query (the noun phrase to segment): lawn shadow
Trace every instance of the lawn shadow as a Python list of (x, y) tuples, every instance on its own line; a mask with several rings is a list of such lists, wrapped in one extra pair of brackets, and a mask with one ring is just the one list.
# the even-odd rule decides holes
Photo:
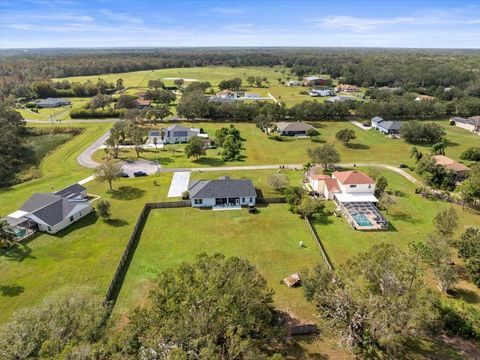
[(145, 190), (136, 187), (128, 186), (121, 186), (116, 190), (108, 191), (107, 193), (111, 194), (112, 198), (119, 200), (132, 200), (140, 198), (144, 196), (145, 192)]
[(414, 218), (410, 215), (406, 213), (402, 212), (398, 212), (394, 213), (388, 214), (394, 221), (400, 221), (407, 222), (411, 224), (416, 224), (420, 222), (418, 219)]
[(311, 219), (314, 224), (319, 225), (324, 225), (333, 224), (334, 222), (334, 213), (330, 211), (327, 211), (323, 213), (314, 217)]
[(171, 158), (169, 157), (156, 157), (148, 160), (152, 160), (160, 164), (161, 165), (165, 165), (163, 166), (170, 164), (174, 162), (175, 161)]
[(203, 165), (215, 167), (223, 166), (225, 163), (226, 162), (219, 158), (207, 157), (202, 157), (197, 160), (193, 160), (192, 163), (194, 163), (198, 165)]
[(24, 287), (19, 285), (0, 285), (0, 294), (3, 296), (8, 297), (12, 297), (17, 296), (24, 292)]
[(425, 344), (420, 337), (410, 338), (406, 339), (405, 344), (407, 348), (407, 351), (404, 355), (406, 359), (410, 360), (417, 359), (419, 354), (427, 359), (438, 360), (448, 359), (455, 360), (465, 359), (465, 357), (459, 353), (456, 349), (450, 346), (442, 341), (435, 339), (428, 339), (429, 344), (427, 348)]
[(450, 294), (457, 299), (461, 299), (466, 302), (472, 304), (476, 304), (480, 303), (480, 298), (478, 294), (471, 290), (462, 288), (454, 288), (450, 290)]
[(127, 221), (120, 219), (108, 219), (108, 220), (104, 222), (111, 226), (116, 227), (121, 227), (125, 226), (129, 224)]
[(97, 223), (98, 219), (98, 217), (94, 210), (93, 212), (70, 225), (66, 228), (53, 235), (53, 236), (61, 238), (63, 238), (67, 236), (71, 233), (75, 231), (86, 227), (95, 225)]
[(319, 137), (313, 137), (309, 140), (311, 140), (311, 142), (316, 143), (326, 143), (326, 140), (324, 140)]
[(12, 244), (8, 247), (0, 249), (0, 257), (4, 257), (6, 259), (10, 261), (14, 261), (21, 262), (27, 258), (32, 259), (36, 259), (36, 257), (31, 255), (31, 248), (27, 247), (27, 243), (34, 239), (38, 237), (38, 235), (34, 235), (27, 240), (25, 240), (21, 243), (16, 242)]
[(445, 142), (445, 145), (448, 147), (456, 147), (460, 145), (459, 143), (454, 142), (447, 139)]
[(347, 146), (346, 147), (351, 149), (362, 150), (370, 149), (370, 146), (364, 144), (356, 143), (349, 143), (345, 145)]
[(310, 126), (311, 125), (317, 129), (325, 128), (328, 126), (323, 123), (317, 122), (309, 122)]

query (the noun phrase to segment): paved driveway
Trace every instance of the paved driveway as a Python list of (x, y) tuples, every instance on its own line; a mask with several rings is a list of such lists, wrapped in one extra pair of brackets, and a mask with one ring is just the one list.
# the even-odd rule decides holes
[(179, 197), (183, 194), (181, 193), (188, 190), (188, 188), (190, 177), (190, 172), (175, 172), (173, 175), (171, 183), (168, 194), (168, 197)]
[(160, 168), (159, 164), (157, 162), (144, 160), (137, 160), (133, 161), (126, 161), (122, 163), (122, 167), (123, 171), (129, 175), (131, 177), (133, 177), (133, 173), (138, 171), (142, 171), (148, 174), (149, 175), (158, 173)]

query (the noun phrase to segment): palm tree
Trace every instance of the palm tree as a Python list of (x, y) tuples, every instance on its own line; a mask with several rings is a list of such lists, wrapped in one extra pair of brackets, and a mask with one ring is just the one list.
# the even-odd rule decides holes
[(0, 219), (0, 238), (4, 247), (8, 246), (9, 243), (12, 237), (12, 229), (8, 222), (4, 219)]

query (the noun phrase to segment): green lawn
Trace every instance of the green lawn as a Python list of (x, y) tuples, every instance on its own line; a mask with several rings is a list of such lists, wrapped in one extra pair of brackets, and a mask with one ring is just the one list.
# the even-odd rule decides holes
[[(341, 161), (350, 163), (375, 162), (397, 165), (401, 163), (405, 163), (413, 166), (414, 162), (408, 157), (412, 145), (402, 140), (395, 140), (387, 137), (375, 130), (363, 130), (348, 122), (340, 122), (320, 122), (314, 123), (320, 133), (319, 139), (297, 139), (289, 137), (282, 137), (283, 141), (275, 140), (259, 130), (255, 125), (247, 123), (236, 123), (235, 125), (240, 131), (242, 138), (244, 138), (242, 154), (244, 158), (240, 161), (224, 163), (219, 155), (220, 149), (210, 149), (205, 156), (197, 160), (186, 158), (183, 151), (186, 144), (168, 145), (162, 150), (149, 150), (142, 152), (141, 157), (158, 161), (163, 167), (195, 167), (241, 165), (274, 164), (304, 164), (307, 160), (306, 149), (328, 143), (334, 144), (341, 154)], [(447, 133), (448, 144), (446, 155), (458, 160), (461, 153), (468, 147), (478, 145), (479, 137), (462, 129), (449, 126), (447, 121), (438, 121), (445, 129)], [(183, 124), (187, 126), (200, 127), (214, 139), (216, 129), (230, 125), (227, 123), (196, 122)], [(336, 132), (347, 127), (355, 131), (357, 139), (347, 146), (335, 139)], [(125, 150), (121, 152), (121, 157), (132, 158), (136, 156), (133, 150)], [(95, 159), (100, 160), (106, 155), (102, 149), (95, 154)], [(424, 153), (430, 152), (430, 148), (425, 146), (416, 146)], [(179, 151), (173, 156), (172, 147)], [(166, 125), (157, 125), (161, 127)]]
[[(55, 235), (41, 234), (9, 250), (0, 252), (0, 323), (6, 321), (15, 310), (36, 304), (52, 293), (66, 287), (89, 286), (100, 295), (104, 295), (123, 251), (138, 215), (146, 202), (165, 200), (172, 174), (163, 174), (158, 176), (138, 179), (123, 179), (115, 183), (113, 193), (107, 192), (107, 185), (98, 183), (94, 181), (87, 184), (88, 193), (99, 195), (111, 202), (113, 220), (107, 223), (92, 214), (77, 222), (63, 231)], [(21, 192), (22, 197), (13, 205), (17, 207), (28, 198), (28, 194)]]
[[(173, 80), (167, 80), (164, 78), (178, 78), (195, 79), (201, 81), (209, 81), (217, 92), (218, 83), (222, 80), (238, 77), (242, 79), (242, 89), (251, 92), (259, 93), (260, 95), (265, 96), (270, 92), (277, 100), (285, 102), (287, 106), (292, 106), (303, 101), (308, 100), (323, 102), (326, 98), (314, 98), (307, 95), (298, 94), (302, 91), (307, 91), (311, 88), (306, 88), (301, 86), (293, 87), (288, 87), (281, 84), (278, 79), (286, 80), (288, 72), (287, 68), (277, 67), (237, 67), (212, 66), (208, 67), (178, 68), (150, 70), (113, 74), (106, 74), (90, 76), (81, 76), (65, 78), (70, 81), (84, 82), (88, 80), (96, 82), (98, 78), (113, 82), (122, 77), (125, 86), (129, 88), (125, 93), (134, 94), (141, 90), (145, 90), (148, 84), (148, 80), (157, 79), (163, 79), (166, 85), (173, 85)], [(269, 84), (263, 83), (263, 87), (259, 88), (255, 87), (250, 87), (246, 80), (248, 76), (267, 78)], [(364, 90), (356, 95), (360, 98)], [(279, 71), (286, 70), (285, 76)], [(321, 75), (328, 78), (328, 75)]]
[(72, 108), (76, 108), (84, 106), (88, 102), (90, 101), (90, 98), (66, 98), (71, 101), (71, 105), (54, 108), (46, 108), (38, 109), (38, 113), (31, 110), (33, 109), (23, 108), (18, 108), (17, 111), (19, 111), (25, 119), (39, 120), (43, 120), (49, 123), (54, 122), (71, 119), (70, 115), (70, 111)]
[[(404, 250), (408, 250), (408, 243), (412, 241), (423, 241), (434, 229), (433, 220), (438, 212), (453, 205), (459, 216), (459, 227), (456, 236), (460, 235), (468, 226), (480, 226), (480, 213), (465, 209), (463, 212), (459, 206), (436, 200), (426, 199), (414, 193), (415, 186), (399, 175), (393, 172), (387, 170), (379, 172), (388, 179), (388, 191), (398, 192), (395, 198), (396, 204), (391, 207), (386, 215), (392, 227), (387, 231), (354, 231), (343, 217), (336, 217), (332, 212), (336, 205), (332, 202), (327, 202), (327, 215), (315, 220), (315, 227), (334, 265), (342, 265), (349, 257), (368, 250), (372, 245), (384, 242), (393, 243)], [(469, 301), (480, 304), (480, 291), (471, 283), (462, 280), (457, 286)]]
[[(39, 166), (42, 176), (36, 179), (16, 185), (10, 188), (0, 189), (0, 215), (6, 214), (17, 209), (19, 205), (35, 192), (48, 191), (61, 188), (71, 184), (91, 175), (93, 173), (91, 169), (83, 168), (77, 162), (77, 157), (82, 151), (103, 134), (112, 126), (108, 123), (92, 124), (83, 123), (79, 122), (78, 126), (86, 129), (83, 133), (62, 145), (55, 151), (46, 156)], [(51, 126), (46, 124), (31, 124), (36, 127)]]
[[(174, 267), (185, 261), (192, 261), (197, 254), (204, 252), (210, 254), (217, 253), (249, 259), (268, 281), (268, 285), (275, 290), (274, 302), (277, 307), (301, 319), (313, 321), (313, 307), (304, 299), (302, 288), (290, 289), (279, 283), (283, 278), (289, 275), (312, 267), (321, 260), (318, 250), (304, 220), (289, 212), (286, 204), (277, 204), (259, 208), (260, 213), (252, 215), (246, 209), (229, 211), (217, 211), (188, 208), (152, 210), (146, 224), (124, 283), (115, 311), (118, 315), (128, 311), (136, 304), (143, 302), (146, 297), (151, 281), (159, 271)], [(300, 249), (298, 241), (303, 241), (306, 247)]]

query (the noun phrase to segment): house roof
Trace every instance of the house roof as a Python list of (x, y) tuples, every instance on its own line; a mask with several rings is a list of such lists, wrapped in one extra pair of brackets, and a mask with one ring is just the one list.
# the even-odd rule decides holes
[(453, 171), (458, 172), (468, 171), (471, 169), (466, 166), (444, 155), (435, 155), (431, 157), (435, 162), (436, 164)]
[(399, 121), (383, 121), (378, 125), (381, 127), (388, 130), (398, 130), (402, 127), (403, 123)]
[(151, 102), (149, 101), (151, 100), (142, 99), (140, 98), (133, 101), (139, 106), (149, 106)]
[(179, 136), (177, 137), (184, 136), (193, 135), (197, 135), (201, 132), (199, 128), (190, 128), (186, 127), (176, 124), (175, 124), (165, 128), (165, 131), (169, 131), (173, 134), (170, 135), (173, 137)]
[(327, 80), (326, 79), (321, 77), (315, 76), (307, 76), (309, 77), (305, 77), (304, 80), (305, 81), (323, 80)]
[(188, 191), (191, 199), (200, 198), (214, 198), (237, 197), (256, 197), (256, 191), (251, 180), (247, 180), (231, 179), (226, 177), (215, 180), (195, 180), (190, 182)]
[(313, 126), (307, 123), (303, 122), (279, 122), (278, 121), (277, 126), (280, 131), (306, 131), (310, 129), (315, 129)]
[(335, 192), (340, 191), (340, 187), (337, 179), (334, 179), (329, 177), (322, 180), (324, 181), (328, 191), (331, 192)]
[(354, 171), (344, 171), (338, 172), (338, 171), (333, 173), (333, 177), (337, 179), (340, 183), (345, 185), (356, 184), (375, 184), (374, 180), (373, 180), (367, 175), (362, 172)]
[(237, 100), (233, 98), (226, 98), (218, 96), (211, 96), (208, 98), (208, 102), (212, 102), (225, 103), (235, 102)]
[(161, 135), (161, 131), (159, 130), (150, 130), (148, 136), (151, 137), (160, 137)]
[(346, 96), (338, 95), (337, 96), (331, 97), (327, 99), (327, 101), (332, 103), (334, 102), (338, 102), (353, 101), (356, 99), (350, 96)]
[(467, 125), (476, 126), (480, 126), (480, 116), (476, 116), (468, 118), (456, 117), (452, 118), (451, 120), (455, 121), (455, 123), (462, 123)]
[(373, 122), (374, 122), (378, 123), (384, 121), (384, 119), (378, 116), (376, 116), (370, 120)]
[(70, 197), (79, 195), (82, 192), (86, 190), (87, 189), (83, 186), (77, 183), (76, 183), (57, 192), (55, 192), (55, 195), (58, 195), (64, 197)]
[(65, 104), (70, 103), (70, 101), (66, 99), (62, 98), (49, 98), (45, 99), (42, 99), (37, 101), (37, 105), (48, 105)]
[(30, 214), (38, 218), (47, 224), (51, 226), (55, 225), (65, 219), (72, 210), (78, 205), (86, 201), (79, 202), (56, 194), (48, 193), (36, 193), (29, 198), (19, 209), (27, 214)]
[(225, 90), (222, 90), (216, 93), (217, 96), (231, 95), (235, 95), (235, 92), (228, 89), (223, 89)]

